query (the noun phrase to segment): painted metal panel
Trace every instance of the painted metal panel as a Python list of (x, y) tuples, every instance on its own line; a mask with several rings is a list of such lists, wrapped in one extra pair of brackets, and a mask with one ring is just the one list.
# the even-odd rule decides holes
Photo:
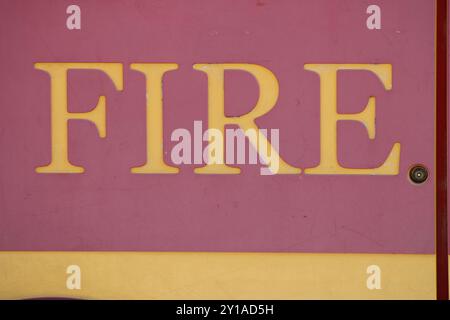
[[(419, 0), (376, 1), (342, 0), (288, 1), (171, 1), (77, 1), (78, 9), (59, 1), (0, 1), (1, 114), (0, 121), (0, 251), (0, 267), (12, 271), (18, 263), (7, 258), (22, 256), (14, 251), (51, 251), (84, 252), (85, 258), (106, 251), (119, 256), (125, 251), (140, 251), (143, 258), (133, 270), (140, 270), (158, 252), (171, 252), (174, 260), (161, 260), (161, 271), (174, 261), (182, 265), (187, 257), (172, 252), (204, 252), (215, 259), (226, 251), (234, 254), (228, 265), (237, 267), (252, 253), (286, 260), (295, 286), (318, 276), (311, 266), (325, 262), (358, 283), (360, 297), (435, 297), (435, 124), (436, 2)], [(279, 168), (268, 175), (264, 161), (251, 164), (252, 148), (230, 147), (228, 136), (214, 154), (224, 151), (224, 161), (232, 150), (247, 152), (242, 164), (207, 166), (207, 129), (249, 127), (252, 123), (267, 131), (267, 138), (275, 146), (279, 134), (278, 152), (273, 152), (269, 168)], [(381, 271), (402, 276), (385, 291), (373, 291), (366, 287), (367, 266), (389, 264)], [(326, 283), (311, 283), (315, 297), (345, 297), (347, 281), (330, 283), (331, 295)], [(415, 164), (427, 169), (428, 179), (422, 184), (413, 183), (408, 175)], [(392, 270), (393, 253), (404, 259), (410, 270)], [(2, 296), (14, 296), (11, 279), (4, 279)], [(363, 260), (345, 268), (337, 254)], [(263, 280), (240, 275), (230, 281), (246, 279), (255, 285)], [(300, 264), (306, 278), (295, 278), (295, 264)], [(166, 280), (176, 288), (180, 284), (170, 272)], [(282, 263), (275, 262), (277, 272), (284, 269)], [(416, 275), (425, 262), (427, 272)], [(217, 268), (214, 277), (228, 269)], [(147, 297), (160, 297), (163, 290)], [(183, 145), (175, 135), (184, 135)], [(190, 163), (177, 164), (179, 157)], [(307, 297), (297, 292), (292, 297)], [(38, 290), (28, 294), (43, 294)]]

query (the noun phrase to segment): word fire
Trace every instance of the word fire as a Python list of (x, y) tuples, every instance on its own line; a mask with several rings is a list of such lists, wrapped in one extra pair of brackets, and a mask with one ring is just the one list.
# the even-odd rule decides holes
[[(274, 73), (261, 65), (238, 63), (227, 64), (196, 64), (192, 67), (208, 76), (208, 129), (202, 137), (210, 143), (199, 158), (199, 151), (194, 151), (194, 163), (198, 163), (202, 158), (207, 165), (193, 170), (199, 174), (240, 174), (240, 168), (230, 166), (234, 157), (234, 146), (224, 145), (224, 137), (228, 135), (229, 139), (245, 136), (256, 152), (249, 152), (250, 163), (256, 163), (256, 153), (264, 167), (261, 171), (261, 175), (278, 174), (298, 174), (303, 170), (286, 163), (280, 155), (278, 143), (279, 135), (277, 130), (271, 131), (272, 144), (268, 141), (266, 133), (257, 126), (255, 120), (269, 112), (276, 104), (279, 93), (279, 83)], [(378, 168), (345, 168), (338, 163), (337, 150), (337, 121), (357, 121), (364, 125), (370, 139), (375, 139), (375, 97), (370, 97), (364, 110), (356, 114), (343, 114), (337, 112), (337, 72), (347, 70), (367, 71), (376, 75), (386, 90), (392, 90), (392, 66), (388, 64), (305, 64), (305, 70), (316, 73), (320, 79), (320, 162), (316, 167), (304, 169), (306, 174), (329, 175), (397, 175), (399, 171), (400, 151), (400, 143), (394, 143), (385, 160)], [(35, 68), (49, 74), (51, 81), (51, 164), (35, 168), (37, 173), (84, 173), (84, 167), (73, 165), (68, 158), (68, 120), (88, 120), (96, 126), (100, 137), (106, 137), (106, 96), (100, 96), (97, 106), (88, 112), (82, 113), (67, 112), (67, 72), (72, 69), (86, 69), (103, 71), (111, 79), (117, 90), (123, 91), (123, 65), (119, 63), (44, 63), (35, 63)], [(177, 174), (180, 168), (165, 163), (163, 145), (163, 107), (162, 82), (164, 74), (177, 69), (179, 65), (172, 63), (132, 63), (130, 69), (144, 74), (146, 78), (147, 103), (146, 108), (146, 152), (147, 159), (145, 164), (130, 169), (132, 174)], [(225, 116), (224, 99), (224, 80), (225, 72), (230, 70), (247, 72), (255, 78), (259, 88), (259, 98), (253, 109), (246, 114), (236, 117)], [(181, 130), (173, 133), (172, 140), (180, 141), (171, 152), (173, 164), (186, 164), (192, 161), (188, 145), (188, 132)], [(244, 158), (241, 145), (238, 149), (237, 163), (242, 163)], [(239, 126), (240, 130), (231, 132), (224, 132), (227, 125)], [(225, 158), (225, 147), (229, 158)]]

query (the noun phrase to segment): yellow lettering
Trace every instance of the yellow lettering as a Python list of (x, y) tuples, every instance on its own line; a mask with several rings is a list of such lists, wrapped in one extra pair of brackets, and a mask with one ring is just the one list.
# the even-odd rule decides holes
[(358, 121), (365, 125), (370, 139), (375, 139), (375, 97), (370, 97), (367, 106), (361, 113), (355, 114), (341, 114), (337, 113), (337, 71), (342, 70), (364, 70), (369, 71), (375, 74), (383, 84), (386, 90), (391, 90), (392, 86), (392, 66), (388, 64), (306, 64), (304, 69), (317, 73), (320, 78), (320, 110), (321, 114), (320, 131), (320, 144), (321, 158), (320, 163), (317, 167), (305, 169), (305, 174), (333, 174), (356, 175), (397, 175), (399, 171), (400, 151), (400, 143), (395, 143), (386, 160), (380, 167), (374, 168), (344, 168), (338, 163), (337, 154), (337, 121), (344, 120)]
[(117, 90), (123, 91), (123, 73), (122, 64), (118, 63), (36, 63), (35, 68), (46, 72), (50, 75), (51, 81), (51, 143), (52, 147), (51, 156), (52, 156), (50, 165), (35, 168), (37, 173), (83, 173), (85, 168), (73, 165), (69, 162), (68, 155), (68, 120), (74, 119), (83, 120), (87, 120), (95, 124), (99, 135), (102, 138), (106, 137), (106, 118), (105, 109), (106, 103), (105, 96), (100, 96), (96, 107), (89, 112), (81, 113), (69, 113), (67, 110), (67, 71), (70, 69), (83, 69), (100, 70), (107, 74), (112, 80)]
[(165, 73), (169, 71), (176, 70), (179, 66), (176, 64), (168, 64), (147, 63), (143, 64), (131, 64), (131, 69), (139, 71), (145, 75), (146, 79), (146, 95), (147, 99), (146, 116), (147, 163), (139, 167), (133, 167), (131, 170), (132, 173), (145, 174), (171, 174), (180, 172), (178, 168), (167, 165), (164, 161), (163, 156), (163, 97), (162, 80)]
[[(219, 130), (224, 138), (224, 128), (226, 124), (237, 125), (245, 131), (252, 129), (258, 133), (257, 138), (253, 135), (246, 135), (250, 142), (258, 152), (260, 156), (265, 158), (263, 163), (267, 163), (269, 170), (274, 174), (297, 174), (301, 172), (301, 169), (293, 167), (288, 164), (283, 160), (261, 132), (255, 123), (255, 119), (262, 116), (271, 110), (274, 106), (278, 98), (279, 89), (278, 82), (274, 74), (269, 70), (261, 66), (252, 64), (195, 64), (193, 68), (207, 74), (208, 78), (208, 127)], [(237, 117), (229, 117), (225, 116), (224, 107), (224, 76), (225, 70), (234, 70), (245, 71), (253, 75), (257, 82), (259, 87), (260, 95), (255, 107), (247, 114)], [(225, 165), (223, 159), (218, 160), (214, 163), (208, 164), (203, 167), (195, 169), (195, 172), (199, 174), (239, 174), (241, 169)], [(266, 143), (270, 151), (269, 158), (267, 152), (259, 153), (258, 141)], [(269, 161), (275, 158), (279, 161)], [(220, 155), (223, 157), (223, 151)]]

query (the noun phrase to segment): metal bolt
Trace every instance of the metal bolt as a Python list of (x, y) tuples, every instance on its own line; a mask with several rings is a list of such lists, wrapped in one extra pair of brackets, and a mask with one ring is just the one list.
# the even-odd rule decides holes
[(416, 165), (410, 169), (409, 173), (409, 177), (412, 182), (416, 184), (421, 184), (425, 182), (427, 180), (428, 176), (428, 169), (421, 165)]

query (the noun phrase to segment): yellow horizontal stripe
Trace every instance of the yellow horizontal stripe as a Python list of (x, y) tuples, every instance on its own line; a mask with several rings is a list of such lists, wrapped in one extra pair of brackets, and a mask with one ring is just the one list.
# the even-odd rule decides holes
[[(118, 252), (0, 252), (0, 298), (67, 297), (113, 299), (297, 299), (435, 299), (436, 284), (435, 255), (353, 254), (250, 253), (196, 253)], [(78, 265), (81, 269), (81, 290), (66, 289), (66, 268), (70, 265)], [(381, 270), (381, 290), (368, 290), (366, 283), (367, 277), (366, 268), (371, 265), (378, 265)]]

